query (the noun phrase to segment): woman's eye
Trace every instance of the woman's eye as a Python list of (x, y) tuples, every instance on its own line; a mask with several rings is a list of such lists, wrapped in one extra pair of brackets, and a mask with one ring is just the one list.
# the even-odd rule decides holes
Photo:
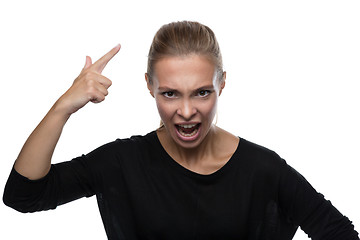
[(169, 98), (173, 98), (175, 96), (174, 92), (170, 91), (166, 92), (161, 93), (166, 97)]
[(210, 91), (208, 90), (200, 90), (198, 93), (199, 96), (202, 97), (208, 96), (210, 93)]

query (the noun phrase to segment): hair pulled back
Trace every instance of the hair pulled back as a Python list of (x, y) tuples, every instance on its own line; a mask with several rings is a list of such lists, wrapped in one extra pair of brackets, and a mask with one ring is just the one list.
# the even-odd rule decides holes
[(192, 54), (196, 54), (207, 57), (211, 61), (213, 62), (216, 68), (218, 78), (222, 79), (223, 69), (222, 57), (219, 46), (214, 33), (210, 28), (197, 22), (185, 21), (180, 22), (173, 22), (162, 26), (155, 35), (149, 51), (148, 58), (147, 73), (151, 84), (154, 73), (154, 66), (161, 58), (175, 56), (186, 56)]

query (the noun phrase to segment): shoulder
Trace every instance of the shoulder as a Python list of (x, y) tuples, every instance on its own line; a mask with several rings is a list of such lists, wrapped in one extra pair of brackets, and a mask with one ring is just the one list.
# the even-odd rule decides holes
[(155, 131), (153, 131), (145, 135), (134, 135), (130, 137), (126, 138), (119, 138), (111, 142), (105, 144), (95, 149), (95, 151), (99, 149), (107, 150), (113, 150), (126, 149), (139, 146), (143, 146), (147, 144), (152, 144), (156, 141), (155, 135)]
[(244, 138), (240, 138), (240, 146), (243, 152), (254, 157), (271, 157), (278, 156), (278, 154), (274, 151), (266, 147), (250, 141)]
[(156, 143), (153, 139), (157, 140), (154, 136), (154, 132), (151, 132), (145, 135), (135, 135), (128, 138), (117, 139), (111, 142), (109, 142), (93, 150), (88, 153), (76, 158), (72, 160), (73, 164), (76, 164), (84, 166), (94, 173), (99, 174), (104, 174), (104, 175), (112, 173), (119, 174), (120, 169), (127, 169), (136, 167), (139, 163), (144, 161), (148, 157), (155, 147)]
[(276, 170), (280, 171), (286, 164), (285, 160), (283, 159), (274, 151), (261, 145), (254, 143), (243, 138), (240, 138), (239, 146), (239, 150), (243, 160), (248, 165), (259, 170), (269, 171), (270, 172)]
[(130, 157), (133, 155), (135, 155), (141, 151), (146, 151), (146, 149), (151, 149), (154, 144), (155, 146), (156, 142), (155, 132), (154, 131), (144, 135), (134, 135), (128, 138), (117, 139), (111, 142), (105, 144), (95, 149), (87, 154), (87, 158), (94, 158), (111, 159), (115, 157), (117, 159), (125, 157)]

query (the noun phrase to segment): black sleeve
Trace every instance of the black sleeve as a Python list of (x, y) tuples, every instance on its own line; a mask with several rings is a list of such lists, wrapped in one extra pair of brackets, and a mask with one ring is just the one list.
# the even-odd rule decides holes
[(88, 197), (94, 195), (92, 175), (86, 163), (86, 157), (82, 156), (71, 161), (55, 164), (52, 165), (50, 171), (46, 176), (38, 180), (31, 180), (19, 174), (14, 168), (12, 169), (4, 190), (3, 200), (6, 205), (20, 212), (32, 212), (44, 210), (55, 209), (57, 206), (82, 197)]
[(280, 185), (280, 204), (288, 217), (289, 217), (289, 220), (300, 226), (303, 231), (312, 239), (317, 240), (359, 240), (358, 234), (354, 229), (352, 223), (348, 218), (344, 216), (332, 205), (330, 201), (326, 200), (323, 195), (317, 192), (309, 183), (306, 179), (295, 170), (286, 164), (285, 163), (282, 172), (282, 177)]

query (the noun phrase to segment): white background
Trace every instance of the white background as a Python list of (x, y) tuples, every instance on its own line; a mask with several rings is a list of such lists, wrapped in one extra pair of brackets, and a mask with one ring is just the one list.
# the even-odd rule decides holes
[[(113, 81), (109, 96), (102, 104), (90, 104), (70, 118), (54, 154), (53, 162), (69, 160), (117, 138), (122, 138), (137, 134), (144, 134), (158, 127), (159, 119), (154, 101), (148, 93), (144, 79), (148, 50), (155, 32), (162, 24), (180, 20), (195, 20), (211, 27), (216, 34), (222, 50), (227, 78), (227, 83), (219, 102), (219, 126), (237, 135), (274, 150), (308, 179), (311, 184), (354, 222), (356, 229), (360, 231), (359, 183), (360, 139), (359, 87), (360, 73), (360, 1), (307, 1), (201, 1), (197, 0), (167, 1), (154, 0), (150, 1), (57, 1), (2, 1), (0, 7), (1, 40), (0, 49), (1, 90), (0, 113), (0, 191), (1, 195), (11, 167), (27, 137), (61, 94), (70, 86), (84, 65), (86, 54), (96, 60), (118, 43), (123, 44), (120, 52), (108, 65), (103, 74)], [(95, 197), (71, 202), (52, 211), (29, 214), (21, 214), (0, 203), (1, 239), (106, 239)], [(307, 239), (300, 229), (294, 239)]]

